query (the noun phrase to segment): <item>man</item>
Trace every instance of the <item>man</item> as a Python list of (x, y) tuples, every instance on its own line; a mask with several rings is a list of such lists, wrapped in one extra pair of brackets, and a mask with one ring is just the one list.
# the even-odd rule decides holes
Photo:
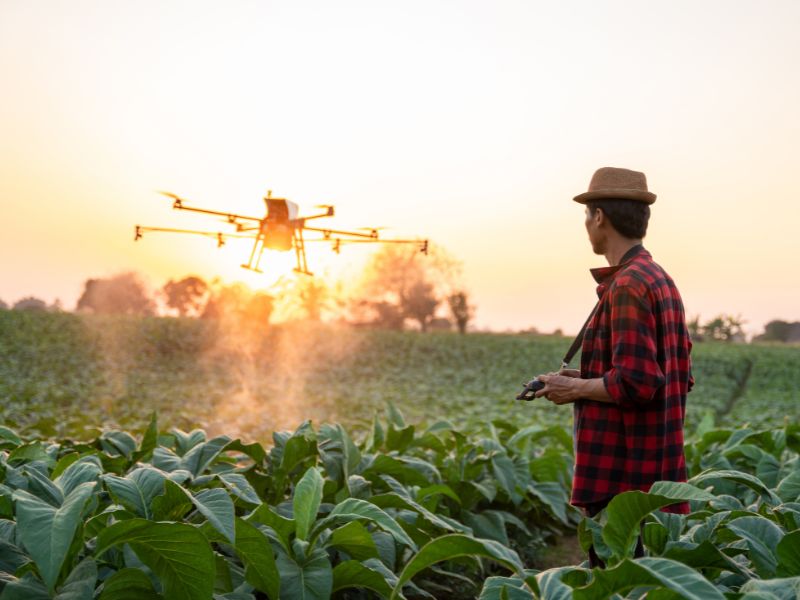
[[(610, 266), (590, 270), (597, 283), (598, 305), (587, 324), (583, 338), (580, 370), (568, 369), (538, 377), (546, 386), (535, 394), (559, 405), (574, 403), (575, 468), (571, 502), (592, 517), (605, 507), (614, 495), (629, 490), (648, 491), (653, 481), (686, 481), (683, 430), (687, 394), (693, 386), (690, 357), (691, 346), (681, 297), (672, 279), (652, 258), (642, 245), (655, 195), (648, 191), (644, 173), (608, 167), (596, 171), (586, 192), (573, 199), (585, 206), (585, 225), (594, 254), (604, 255)], [(663, 509), (669, 512), (688, 513), (688, 505), (682, 502)], [(592, 550), (589, 564), (603, 566)], [(639, 542), (637, 554), (643, 553)]]

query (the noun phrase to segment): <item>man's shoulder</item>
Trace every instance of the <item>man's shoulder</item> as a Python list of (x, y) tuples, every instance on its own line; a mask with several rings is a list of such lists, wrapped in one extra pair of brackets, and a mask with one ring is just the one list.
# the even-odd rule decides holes
[(668, 273), (659, 264), (654, 261), (649, 253), (641, 253), (621, 269), (614, 281), (613, 287), (624, 287), (636, 293), (644, 295), (656, 288), (665, 288), (676, 289), (674, 282)]

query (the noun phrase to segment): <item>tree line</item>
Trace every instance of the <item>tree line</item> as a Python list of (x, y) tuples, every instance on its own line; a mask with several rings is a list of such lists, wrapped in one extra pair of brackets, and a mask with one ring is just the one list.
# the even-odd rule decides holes
[[(455, 329), (464, 334), (475, 315), (475, 308), (461, 282), (461, 264), (440, 248), (433, 247), (427, 258), (413, 248), (397, 245), (384, 247), (373, 255), (358, 279), (349, 285), (331, 284), (322, 279), (302, 276), (281, 281), (269, 291), (252, 290), (242, 283), (226, 284), (218, 279), (208, 281), (196, 275), (170, 280), (156, 290), (150, 290), (138, 274), (129, 272), (111, 276), (87, 279), (75, 308), (76, 312), (103, 314), (121, 314), (146, 316), (165, 315), (203, 319), (232, 320), (256, 326), (266, 325), (278, 315), (279, 319), (330, 320), (355, 326), (402, 330), (411, 326), (422, 331)], [(58, 301), (52, 306), (37, 298), (27, 296), (10, 307), (0, 300), (0, 308), (22, 310), (64, 310)]]

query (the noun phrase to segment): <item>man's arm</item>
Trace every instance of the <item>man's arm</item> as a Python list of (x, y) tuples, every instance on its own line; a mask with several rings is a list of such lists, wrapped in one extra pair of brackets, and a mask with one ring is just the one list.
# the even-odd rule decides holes
[(542, 375), (537, 378), (545, 383), (545, 387), (534, 395), (538, 398), (544, 396), (553, 403), (558, 405), (571, 403), (579, 399), (586, 399), (610, 403), (614, 402), (606, 389), (603, 378), (581, 379), (576, 375), (566, 374), (556, 374)]

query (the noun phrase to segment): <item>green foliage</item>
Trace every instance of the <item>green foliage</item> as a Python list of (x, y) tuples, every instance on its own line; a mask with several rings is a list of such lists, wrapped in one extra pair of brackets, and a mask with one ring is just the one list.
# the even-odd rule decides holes
[(125, 431), (109, 430), (88, 443), (29, 441), (10, 430), (4, 430), (0, 462), (0, 598), (175, 598), (189, 600), (212, 597), (295, 598), (320, 599), (368, 591), (385, 598), (415, 596), (454, 582), (464, 585), (486, 576), (482, 557), (498, 568), (525, 576), (522, 559), (509, 543), (541, 545), (553, 531), (566, 531), (578, 524), (577, 514), (554, 501), (566, 499), (569, 462), (548, 470), (538, 469), (532, 440), (549, 441), (566, 451), (567, 436), (558, 428), (518, 430), (500, 421), (482, 430), (461, 430), (444, 421), (418, 431), (392, 406), (387, 422), (375, 421), (376, 434), (357, 444), (339, 424), (315, 429), (305, 422), (295, 432), (276, 432), (271, 450), (222, 436), (208, 439), (203, 431), (159, 433), (153, 417), (140, 440)]

